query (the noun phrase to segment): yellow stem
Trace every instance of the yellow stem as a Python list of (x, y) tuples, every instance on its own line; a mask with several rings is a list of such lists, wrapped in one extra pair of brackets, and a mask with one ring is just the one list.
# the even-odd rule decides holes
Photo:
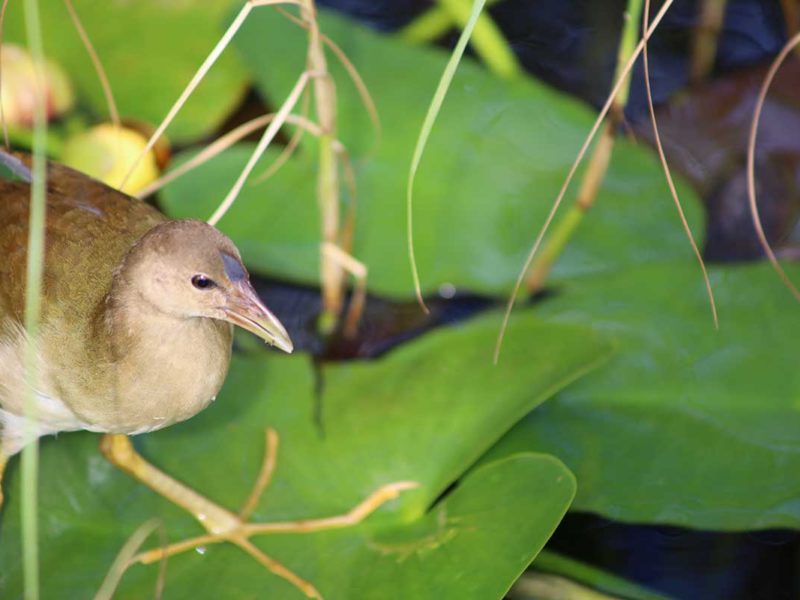
[(717, 52), (718, 39), (724, 20), (726, 4), (726, 0), (702, 0), (698, 22), (694, 29), (689, 75), (690, 81), (695, 84), (705, 80), (712, 71)]
[[(495, 74), (506, 79), (518, 78), (523, 72), (513, 51), (508, 44), (502, 33), (485, 9), (479, 16), (470, 40), (470, 45), (486, 65), (489, 70)], [(442, 7), (446, 9), (459, 28), (463, 29), (469, 20), (472, 8), (472, 0), (439, 0)]]

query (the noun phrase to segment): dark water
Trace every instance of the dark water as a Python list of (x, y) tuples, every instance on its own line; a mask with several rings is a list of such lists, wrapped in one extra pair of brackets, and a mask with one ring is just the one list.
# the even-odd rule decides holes
[(563, 520), (547, 547), (617, 574), (675, 598), (687, 600), (795, 600), (800, 597), (800, 532), (781, 530), (728, 533), (689, 530), (675, 527), (630, 525), (618, 523), (594, 515), (571, 513)]
[(425, 298), (430, 314), (425, 314), (416, 302), (395, 302), (374, 296), (369, 296), (356, 336), (350, 339), (337, 330), (327, 341), (318, 333), (317, 320), (321, 307), (321, 297), (317, 288), (303, 287), (273, 280), (255, 277), (253, 283), (261, 296), (284, 325), (292, 338), (296, 351), (311, 353), (319, 362), (375, 359), (394, 348), (419, 336), (432, 329), (465, 320), (485, 310), (500, 305), (498, 300), (476, 295), (460, 294), (451, 298), (435, 297)]

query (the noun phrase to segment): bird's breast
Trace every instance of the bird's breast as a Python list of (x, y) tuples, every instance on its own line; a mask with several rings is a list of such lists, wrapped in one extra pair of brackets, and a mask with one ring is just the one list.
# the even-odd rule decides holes
[(206, 407), (216, 396), (224, 381), (230, 361), (232, 336), (231, 326), (223, 322), (198, 318), (179, 323), (163, 323), (150, 328), (141, 323), (145, 330), (125, 339), (126, 346), (115, 351), (116, 359), (106, 364), (95, 365), (93, 371), (96, 377), (85, 394), (73, 393), (62, 396), (73, 411), (81, 417), (87, 429), (96, 431), (135, 434), (155, 430), (190, 418)]

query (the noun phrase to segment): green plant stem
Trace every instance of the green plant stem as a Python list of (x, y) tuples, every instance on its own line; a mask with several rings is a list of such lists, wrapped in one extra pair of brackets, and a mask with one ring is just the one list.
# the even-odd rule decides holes
[(453, 20), (448, 11), (442, 6), (436, 5), (426, 11), (398, 31), (396, 35), (406, 41), (417, 44), (422, 44), (432, 42), (446, 34), (453, 26)]
[[(612, 156), (617, 127), (622, 120), (624, 108), (630, 93), (630, 77), (629, 75), (612, 104), (599, 139), (593, 150), (586, 167), (575, 202), (569, 211), (557, 222), (531, 267), (525, 280), (525, 286), (529, 295), (534, 294), (542, 288), (554, 265), (578, 228), (585, 215), (593, 205), (604, 180)], [(628, 0), (620, 42), (614, 80), (618, 80), (637, 45), (639, 34), (639, 26), (644, 0)]]
[(407, 181), (406, 210), (407, 240), (408, 252), (415, 292), (418, 302), (427, 314), (428, 310), (423, 298), (420, 279), (414, 249), (413, 220), (413, 193), (415, 177), (423, 155), (427, 142), (467, 44), (485, 6), (485, 0), (474, 0), (471, 11), (470, 17), (463, 28), (460, 36), (441, 77), (425, 116), (413, 153)]
[(327, 64), (317, 20), (316, 8), (313, 0), (305, 0), (300, 8), (303, 21), (308, 24), (309, 43), (307, 65), (316, 74), (312, 81), (316, 111), (321, 134), (318, 138), (319, 156), (319, 167), (317, 181), (317, 197), (320, 208), (322, 236), (320, 263), (320, 273), (323, 301), (322, 311), (319, 321), (319, 327), (323, 334), (329, 334), (334, 328), (343, 304), (343, 269), (324, 249), (329, 243), (338, 247), (340, 234), (340, 219), (338, 161), (333, 145), (336, 138), (336, 94), (334, 85), (327, 68)]
[[(338, 245), (339, 231), (339, 203), (338, 170), (336, 155), (332, 147), (332, 135), (324, 134), (319, 137), (319, 158), (318, 197), (322, 221), (322, 247), (327, 243)], [(323, 251), (321, 255), (321, 276), (323, 299), (322, 313), (319, 322), (321, 331), (325, 334), (330, 333), (334, 328), (342, 307), (343, 287), (342, 267)]]
[[(479, 17), (471, 37), (471, 46), (486, 65), (489, 70), (498, 76), (509, 79), (519, 77), (523, 71), (513, 51), (509, 46), (502, 33), (484, 10)], [(399, 35), (405, 39), (418, 43), (432, 41), (447, 32), (454, 24), (462, 30), (469, 19), (472, 9), (472, 0), (439, 0), (439, 6), (431, 9), (402, 30)], [(487, 6), (497, 1), (487, 0)]]
[(628, 600), (669, 600), (669, 597), (650, 590), (630, 581), (598, 568), (558, 553), (544, 549), (536, 558), (532, 566), (534, 570), (563, 576), (606, 593), (624, 597)]
[(28, 45), (35, 65), (36, 87), (34, 111), (34, 124), (31, 195), (27, 257), (24, 323), (28, 338), (25, 355), (25, 370), (27, 389), (24, 411), (26, 421), (25, 432), (25, 444), (21, 459), (22, 504), (21, 511), (21, 520), (24, 581), (26, 600), (37, 600), (39, 595), (38, 534), (37, 512), (38, 508), (38, 438), (34, 430), (36, 417), (35, 390), (37, 386), (38, 338), (41, 310), (41, 294), (44, 259), (44, 241), (46, 174), (46, 152), (47, 129), (44, 90), (44, 56), (40, 24), (38, 0), (24, 0), (25, 23)]
[[(518, 78), (521, 74), (522, 70), (513, 51), (509, 46), (502, 33), (485, 10), (483, 10), (477, 20), (471, 39), (471, 46), (486, 65), (489, 70), (498, 76), (508, 79)], [(464, 27), (469, 20), (472, 8), (472, 0), (439, 0), (440, 4), (447, 10), (460, 28)]]
[(508, 593), (506, 597), (512, 600), (622, 600), (618, 597), (605, 594), (582, 585), (562, 576), (530, 571), (520, 577)]
[[(623, 71), (626, 64), (636, 48), (639, 38), (639, 26), (643, 9), (643, 0), (628, 0), (624, 17), (624, 23), (617, 58), (617, 62), (614, 81), (618, 79)], [(628, 75), (627, 82), (621, 89), (615, 100), (616, 107), (618, 108), (617, 112), (621, 113), (628, 101), (630, 90), (630, 75)]]
[(531, 295), (540, 290), (554, 264), (563, 251), (582, 221), (585, 209), (576, 202), (562, 218), (554, 229), (530, 270), (526, 282), (526, 287)]

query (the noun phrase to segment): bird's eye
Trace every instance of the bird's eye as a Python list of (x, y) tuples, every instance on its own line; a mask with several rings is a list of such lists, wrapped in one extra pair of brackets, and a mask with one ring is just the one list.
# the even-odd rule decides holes
[(215, 287), (215, 282), (206, 276), (199, 274), (192, 277), (191, 281), (194, 287), (198, 289), (209, 289)]

